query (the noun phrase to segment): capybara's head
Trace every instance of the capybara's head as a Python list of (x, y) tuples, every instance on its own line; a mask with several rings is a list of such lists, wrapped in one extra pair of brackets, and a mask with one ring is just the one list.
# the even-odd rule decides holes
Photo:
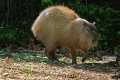
[(79, 42), (79, 46), (80, 44), (81, 48), (85, 49), (83, 48), (92, 48), (97, 46), (98, 39), (98, 35), (97, 30), (95, 24), (95, 22), (91, 23), (86, 20), (81, 18), (77, 18), (74, 22), (75, 23), (74, 26), (77, 26), (80, 32)]

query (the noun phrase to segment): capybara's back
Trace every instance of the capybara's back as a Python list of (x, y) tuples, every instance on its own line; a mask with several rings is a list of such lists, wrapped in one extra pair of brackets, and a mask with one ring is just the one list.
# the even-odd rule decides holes
[[(32, 27), (32, 31), (37, 40), (40, 40), (45, 46), (48, 54), (48, 58), (51, 60), (56, 59), (54, 52), (57, 47), (64, 47), (69, 48), (73, 57), (74, 58), (75, 58), (75, 49), (80, 48), (78, 49), (83, 49), (83, 50), (87, 49), (92, 46), (91, 37), (89, 40), (88, 38), (92, 36), (85, 31), (86, 30), (84, 26), (90, 26), (93, 27), (94, 25), (85, 20), (81, 18), (72, 10), (64, 6), (52, 6), (42, 11), (37, 18), (34, 23)], [(74, 60), (73, 60), (73, 62), (77, 62)], [(85, 25), (84, 24), (85, 22)]]
[(78, 16), (75, 12), (70, 9), (66, 7), (60, 6), (53, 6), (55, 7), (50, 7), (41, 12), (40, 14), (34, 23), (32, 29), (34, 35), (37, 39), (42, 41), (44, 44), (44, 45), (48, 45), (55, 42), (65, 35), (65, 30), (66, 26), (68, 26), (70, 22), (78, 17)]

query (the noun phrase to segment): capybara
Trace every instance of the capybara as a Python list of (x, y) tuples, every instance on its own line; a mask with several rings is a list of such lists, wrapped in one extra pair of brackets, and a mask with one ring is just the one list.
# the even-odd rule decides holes
[(88, 49), (96, 46), (97, 41), (96, 28), (94, 23), (91, 23), (84, 19), (79, 17), (73, 10), (67, 7), (63, 6), (52, 6), (42, 11), (37, 18), (33, 24), (31, 29), (35, 38), (43, 43), (46, 48), (47, 55), (49, 60), (54, 61), (52, 60), (57, 60), (56, 55), (55, 57), (55, 52), (56, 48), (60, 47), (64, 48), (68, 48), (71, 54), (72, 57), (72, 61), (73, 65), (75, 63), (76, 65), (76, 50), (78, 49), (83, 52), (85, 53)]

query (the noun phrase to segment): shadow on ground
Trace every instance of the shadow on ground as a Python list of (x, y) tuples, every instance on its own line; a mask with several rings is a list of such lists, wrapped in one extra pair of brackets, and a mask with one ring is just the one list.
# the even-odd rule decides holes
[(120, 68), (120, 66), (119, 66), (114, 62), (111, 62), (107, 63), (88, 63), (78, 64), (74, 66), (73, 67), (77, 69), (83, 69), (93, 71), (100, 72), (111, 73)]
[(77, 69), (80, 69), (92, 71), (103, 73), (108, 73), (112, 74), (111, 77), (112, 79), (119, 80), (120, 78), (120, 65), (116, 64), (116, 62), (110, 62), (108, 63), (86, 63), (74, 65), (73, 67)]

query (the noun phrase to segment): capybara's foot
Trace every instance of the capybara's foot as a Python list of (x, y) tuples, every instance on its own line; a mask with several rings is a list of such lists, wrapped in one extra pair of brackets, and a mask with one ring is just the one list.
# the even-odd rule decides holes
[(50, 58), (48, 62), (51, 64), (54, 64), (59, 63), (59, 62), (58, 58), (57, 60), (52, 60), (54, 59), (50, 60)]
[(72, 60), (72, 64), (77, 64), (76, 60)]

